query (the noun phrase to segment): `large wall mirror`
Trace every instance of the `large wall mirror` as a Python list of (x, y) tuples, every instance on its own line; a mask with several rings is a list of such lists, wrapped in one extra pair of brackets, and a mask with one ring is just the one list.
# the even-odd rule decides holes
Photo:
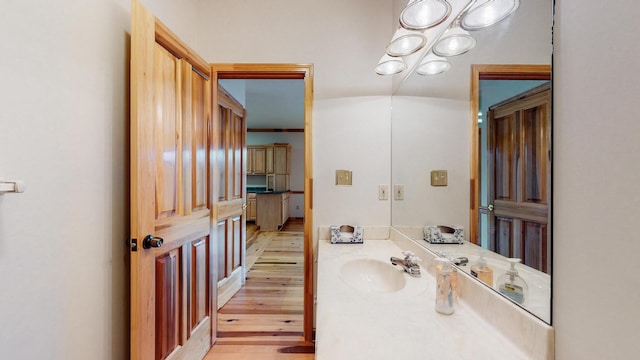
[[(511, 300), (547, 323), (551, 323), (551, 167), (551, 75), (553, 0), (538, 1), (522, 1), (516, 13), (494, 26), (470, 33), (477, 41), (475, 48), (465, 54), (448, 58), (451, 68), (439, 75), (421, 75), (414, 73), (398, 82), (392, 100), (392, 226), (432, 250), (452, 258), (467, 258), (469, 262), (458, 269), (469, 273), (482, 254), (493, 271), (493, 280), (484, 283), (500, 293), (497, 279), (511, 267), (508, 258), (522, 259), (515, 267), (529, 288), (524, 301)], [(464, 245), (431, 244), (423, 240), (423, 228), (429, 225), (458, 225), (464, 227), (466, 241)], [(432, 185), (432, 171), (446, 171), (446, 186)], [(394, 1), (395, 8), (400, 9), (407, 1)]]

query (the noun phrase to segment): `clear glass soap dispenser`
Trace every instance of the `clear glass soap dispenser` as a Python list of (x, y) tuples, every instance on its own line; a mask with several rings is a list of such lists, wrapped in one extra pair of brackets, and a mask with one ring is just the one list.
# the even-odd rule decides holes
[(517, 258), (511, 258), (507, 260), (510, 262), (510, 267), (507, 272), (500, 276), (497, 281), (497, 285), (498, 291), (518, 304), (524, 304), (528, 296), (528, 285), (519, 275), (515, 267), (516, 264), (521, 262), (521, 259)]
[(482, 251), (478, 260), (476, 264), (472, 265), (470, 269), (471, 275), (479, 279), (491, 287), (493, 287), (493, 269), (488, 265), (486, 260), (484, 256), (484, 251)]
[(453, 270), (450, 263), (450, 259), (441, 257), (434, 259), (439, 262), (440, 268), (436, 281), (437, 281), (436, 291), (435, 310), (440, 313), (448, 315), (454, 313), (454, 298), (452, 276)]

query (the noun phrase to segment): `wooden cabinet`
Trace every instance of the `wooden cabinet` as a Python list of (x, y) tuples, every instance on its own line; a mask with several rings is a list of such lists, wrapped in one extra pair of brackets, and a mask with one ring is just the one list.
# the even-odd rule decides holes
[(257, 217), (257, 206), (256, 193), (247, 193), (247, 218), (245, 218), (249, 221), (256, 221)]
[(256, 223), (262, 231), (276, 231), (289, 219), (289, 204), (290, 192), (285, 192), (283, 193), (261, 193), (256, 195), (257, 201), (257, 216)]
[(255, 175), (266, 174), (266, 148), (263, 146), (247, 146), (247, 174), (251, 175)]
[(283, 194), (282, 193), (281, 202), (281, 213), (280, 224), (278, 225), (282, 226), (285, 224), (289, 217), (290, 209), (290, 194), (291, 193), (287, 192)]
[(267, 189), (275, 191), (286, 191), (290, 190), (290, 179), (291, 157), (291, 146), (288, 144), (277, 143), (266, 146), (266, 157)]

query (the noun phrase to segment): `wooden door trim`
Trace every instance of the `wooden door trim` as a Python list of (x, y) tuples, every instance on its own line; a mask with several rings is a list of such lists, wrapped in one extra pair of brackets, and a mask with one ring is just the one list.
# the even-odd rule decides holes
[(513, 64), (472, 64), (471, 69), (470, 94), (471, 130), (470, 165), (470, 215), (468, 240), (473, 243), (478, 244), (478, 230), (479, 182), (479, 164), (478, 157), (479, 135), (477, 131), (479, 104), (479, 90), (480, 80), (551, 80), (551, 65)]
[[(313, 245), (312, 241), (313, 217), (312, 188), (313, 184), (312, 161), (312, 120), (313, 98), (313, 64), (278, 64), (256, 63), (226, 63), (224, 64), (210, 64), (213, 85), (217, 84), (219, 79), (300, 79), (304, 81), (305, 96), (304, 105), (304, 217), (304, 312), (303, 330), (305, 341), (311, 343), (313, 339), (314, 288), (313, 279)], [(217, 86), (213, 86), (212, 103), (212, 109), (217, 109)]]

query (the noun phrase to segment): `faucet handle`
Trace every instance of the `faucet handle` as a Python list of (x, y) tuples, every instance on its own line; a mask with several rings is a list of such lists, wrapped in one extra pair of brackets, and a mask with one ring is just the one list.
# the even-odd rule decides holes
[(401, 253), (404, 255), (405, 255), (405, 260), (409, 261), (413, 263), (417, 262), (422, 260), (414, 254), (414, 253), (409, 250), (405, 250)]

